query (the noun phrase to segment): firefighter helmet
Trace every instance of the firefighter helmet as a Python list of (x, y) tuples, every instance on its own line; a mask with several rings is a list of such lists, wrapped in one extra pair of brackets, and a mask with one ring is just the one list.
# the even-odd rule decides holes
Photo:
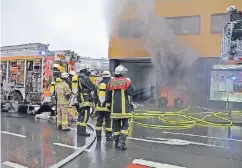
[(60, 82), (61, 80), (61, 78), (56, 78), (56, 82)]
[(84, 69), (88, 70), (89, 70), (89, 69), (88, 65), (84, 64), (81, 64), (79, 68), (80, 72), (82, 70), (86, 70)]
[(124, 76), (125, 74), (125, 73), (129, 70), (122, 65), (120, 65), (116, 67), (115, 70), (115, 75), (120, 75)]
[(74, 71), (70, 71), (69, 74), (73, 76), (77, 75), (76, 74), (76, 72)]
[(60, 65), (58, 64), (54, 64), (54, 68), (55, 68), (59, 69), (60, 67)]
[(231, 12), (235, 10), (236, 10), (236, 9), (235, 5), (233, 5), (229, 6), (226, 10), (227, 12)]
[(104, 78), (107, 77), (105, 78), (111, 77), (111, 75), (110, 71), (106, 70), (102, 72), (102, 77)]
[(68, 73), (64, 72), (61, 74), (61, 78), (68, 78), (69, 77)]

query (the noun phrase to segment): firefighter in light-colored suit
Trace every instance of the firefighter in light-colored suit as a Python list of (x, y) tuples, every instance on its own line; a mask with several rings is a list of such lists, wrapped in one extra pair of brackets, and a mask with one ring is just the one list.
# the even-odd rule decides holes
[(66, 131), (70, 131), (70, 129), (68, 126), (68, 117), (69, 113), (68, 109), (69, 103), (69, 99), (71, 92), (70, 88), (66, 81), (66, 80), (68, 77), (68, 73), (65, 73), (65, 72), (61, 74), (61, 81), (57, 83), (56, 82), (55, 88), (55, 92), (57, 100), (57, 128)]

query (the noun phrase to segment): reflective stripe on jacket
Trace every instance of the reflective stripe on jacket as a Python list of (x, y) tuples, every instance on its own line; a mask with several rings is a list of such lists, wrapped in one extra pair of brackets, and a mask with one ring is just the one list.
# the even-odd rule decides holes
[(82, 73), (81, 73), (78, 80), (78, 93), (79, 103), (80, 107), (92, 107), (93, 105), (93, 99), (91, 95), (91, 91), (94, 91), (95, 90), (95, 86), (88, 77), (88, 76)]

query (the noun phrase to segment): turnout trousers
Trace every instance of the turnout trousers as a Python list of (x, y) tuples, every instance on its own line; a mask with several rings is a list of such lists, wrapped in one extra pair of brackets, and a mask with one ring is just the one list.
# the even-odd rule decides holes
[(90, 107), (81, 107), (78, 112), (79, 112), (78, 116), (77, 127), (77, 134), (81, 136), (89, 136), (90, 134), (86, 132), (86, 128), (88, 120), (89, 120), (90, 112)]
[(112, 128), (110, 116), (110, 112), (106, 111), (97, 111), (96, 113), (97, 117), (96, 132), (97, 138), (100, 139), (101, 139), (102, 134), (102, 130), (104, 121), (105, 119), (105, 128), (106, 138), (109, 139), (112, 137)]
[(61, 105), (57, 105), (57, 128), (65, 130), (66, 129), (68, 129), (68, 121), (69, 115), (68, 106)]
[(115, 146), (116, 148), (120, 147), (118, 148), (122, 148), (124, 149), (126, 145), (125, 146), (125, 142), (128, 136), (129, 128), (129, 119), (127, 118), (124, 118), (120, 119), (113, 119), (113, 126), (112, 124), (113, 131), (113, 135), (115, 142)]

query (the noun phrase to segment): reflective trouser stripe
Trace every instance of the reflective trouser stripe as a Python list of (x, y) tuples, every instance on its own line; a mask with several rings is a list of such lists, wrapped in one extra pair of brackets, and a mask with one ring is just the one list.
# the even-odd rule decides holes
[(76, 126), (86, 126), (86, 123), (79, 122), (75, 123), (78, 125)]
[(102, 130), (102, 127), (96, 127), (97, 132), (98, 131)]
[(121, 134), (123, 134), (128, 135), (129, 131), (127, 130), (121, 130)]
[(84, 118), (83, 122), (77, 122), (77, 125), (82, 126), (86, 126), (87, 124), (87, 110), (85, 110), (84, 113)]
[(116, 136), (120, 135), (120, 131), (115, 131), (117, 132), (113, 132), (114, 136)]
[(107, 131), (111, 132), (112, 130), (112, 128), (105, 128), (105, 131)]
[(64, 112), (63, 114), (62, 112), (62, 129), (64, 129), (68, 128), (68, 113)]

